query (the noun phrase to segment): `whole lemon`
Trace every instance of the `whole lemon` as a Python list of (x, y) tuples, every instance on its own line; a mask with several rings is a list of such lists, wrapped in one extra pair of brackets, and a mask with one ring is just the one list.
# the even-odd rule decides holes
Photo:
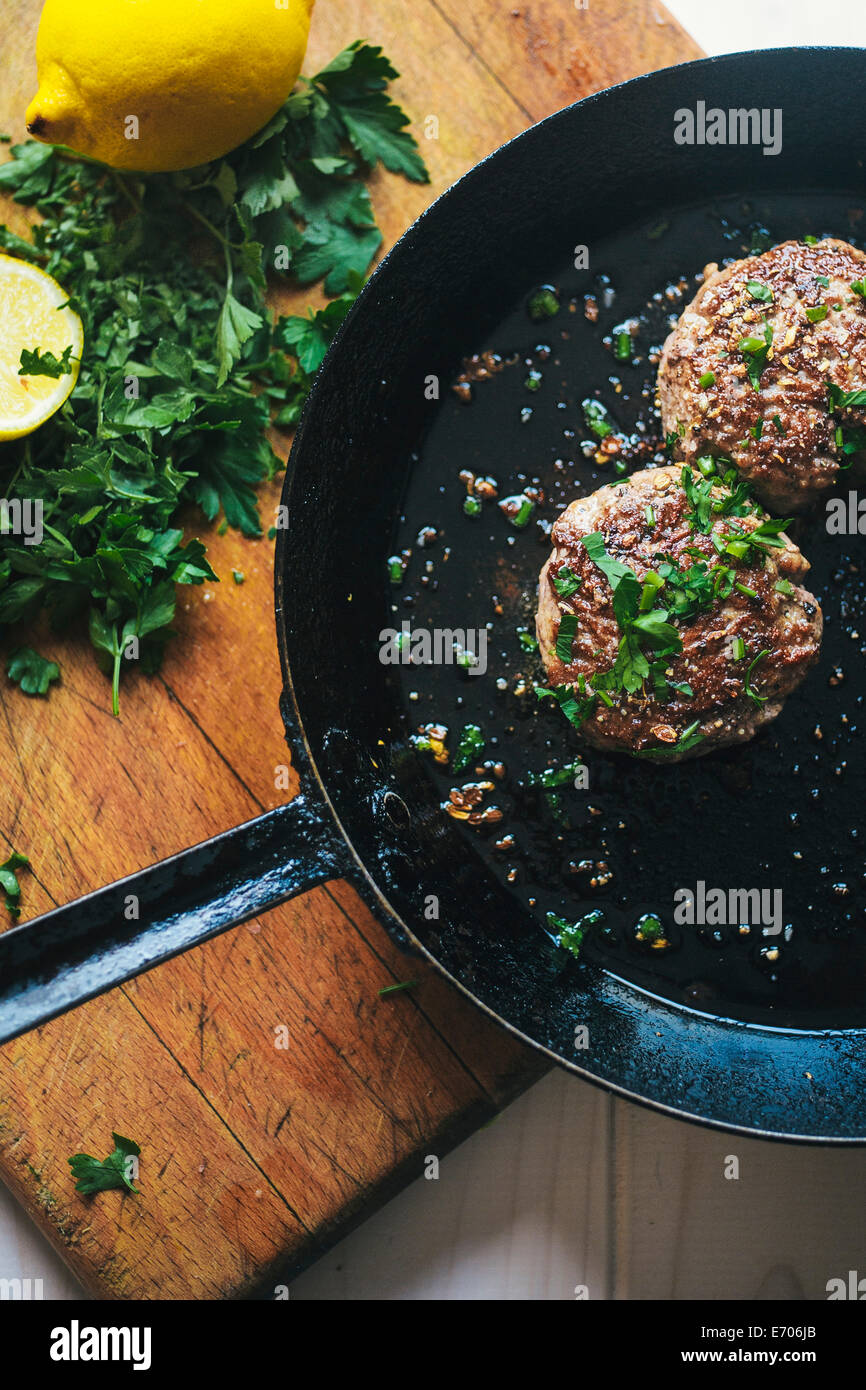
[(37, 40), (39, 90), (25, 113), (29, 132), (43, 141), (62, 145), (118, 169), (157, 173), (190, 168), (224, 155), (261, 129), (276, 114), (295, 84), (305, 52), (314, 0), (45, 0)]

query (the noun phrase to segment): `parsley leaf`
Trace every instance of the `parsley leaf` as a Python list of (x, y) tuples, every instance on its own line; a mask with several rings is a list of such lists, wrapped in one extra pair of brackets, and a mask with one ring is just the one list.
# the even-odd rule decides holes
[(828, 390), (831, 410), (844, 409), (866, 406), (866, 389), (859, 389), (846, 392), (832, 383), (828, 383)]
[(15, 922), (20, 917), (20, 895), (21, 891), (17, 876), (17, 870), (24, 868), (30, 868), (30, 863), (28, 858), (13, 850), (9, 857), (0, 866), (0, 889), (4, 891), (5, 907)]
[(682, 731), (676, 743), (635, 751), (634, 757), (648, 757), (669, 756), (690, 750), (704, 739), (704, 735), (700, 733), (700, 721), (696, 720)]
[(456, 774), (462, 771), (480, 756), (485, 746), (485, 739), (479, 726), (474, 724), (468, 724), (462, 729), (453, 761), (453, 770)]
[(20, 358), (19, 375), (38, 376), (44, 376), (57, 379), (72, 372), (71, 358), (72, 346), (68, 345), (64, 350), (59, 360), (50, 350), (43, 353), (37, 348), (33, 350), (23, 349)]
[(752, 280), (747, 283), (746, 288), (751, 297), (756, 300), (769, 303), (773, 298), (773, 293), (769, 286), (759, 281)]
[(753, 687), (751, 681), (752, 673), (755, 667), (765, 658), (770, 654), (769, 649), (765, 649), (758, 653), (748, 666), (744, 680), (744, 693), (756, 703), (766, 703), (768, 697), (757, 693)]
[(284, 317), (279, 320), (275, 334), (275, 342), (287, 351), (294, 353), (303, 371), (309, 374), (317, 372), (338, 329), (347, 315), (363, 283), (361, 276), (351, 269), (348, 273), (349, 292), (333, 300), (322, 310), (310, 310), (307, 317), (297, 316)]
[(601, 401), (589, 397), (581, 403), (586, 426), (599, 440), (603, 440), (613, 432), (613, 426), (609, 419), (607, 410)]
[(572, 648), (578, 625), (578, 619), (576, 615), (567, 613), (561, 617), (556, 644), (556, 656), (564, 664), (570, 664), (572, 657)]
[(140, 1156), (141, 1150), (138, 1143), (112, 1132), (115, 1149), (104, 1161), (83, 1153), (77, 1153), (67, 1160), (76, 1183), (76, 1191), (89, 1195), (105, 1190), (118, 1189), (138, 1194), (140, 1190), (135, 1187), (133, 1179), (136, 1174), (135, 1160)]
[(741, 339), (739, 343), (739, 349), (746, 363), (748, 377), (755, 391), (759, 391), (761, 375), (767, 363), (770, 348), (773, 342), (773, 329), (768, 321), (764, 321), (762, 335), (755, 334)]
[(586, 695), (585, 690), (585, 681), (581, 676), (576, 693), (574, 685), (566, 684), (551, 688), (535, 686), (535, 695), (538, 700), (551, 696), (559, 706), (565, 716), (574, 727), (579, 728), (596, 706), (597, 698), (596, 694)]
[(240, 358), (242, 347), (263, 324), (262, 315), (247, 308), (236, 299), (228, 288), (217, 324), (217, 347), (219, 371), (217, 381), (218, 388), (223, 386), (232, 368)]
[(582, 582), (581, 578), (575, 575), (569, 566), (564, 563), (559, 568), (556, 575), (553, 579), (553, 586), (557, 594), (564, 599), (572, 597), (579, 588)]
[(614, 590), (624, 576), (629, 576), (637, 582), (635, 574), (629, 566), (608, 556), (605, 549), (604, 538), (602, 532), (595, 532), (582, 538), (582, 544), (593, 561), (605, 575)]
[(386, 91), (387, 83), (399, 75), (384, 55), (381, 48), (355, 41), (314, 78), (315, 84), (326, 92), (334, 103), (337, 114), (353, 146), (371, 168), (380, 160), (389, 171), (403, 174), (412, 181), (426, 183), (429, 177), (414, 140), (407, 132), (408, 118), (391, 100)]
[(60, 679), (60, 668), (58, 664), (41, 656), (30, 648), (22, 647), (11, 653), (7, 660), (7, 673), (10, 679), (19, 684), (23, 693), (32, 696), (46, 696), (52, 682)]
[(547, 927), (550, 932), (558, 934), (557, 944), (562, 948), (569, 951), (573, 956), (578, 957), (585, 934), (585, 927), (580, 923), (573, 923), (549, 911), (546, 915)]

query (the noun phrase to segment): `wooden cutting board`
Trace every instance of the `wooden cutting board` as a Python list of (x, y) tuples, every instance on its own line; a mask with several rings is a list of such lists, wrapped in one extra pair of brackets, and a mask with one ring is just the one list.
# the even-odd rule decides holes
[[(422, 1171), (426, 1154), (444, 1154), (541, 1074), (543, 1064), (424, 966), (402, 955), (348, 885), (321, 887), (95, 1001), (0, 1050), (0, 1175), (88, 1289), (104, 1298), (219, 1298), (274, 1287)], [(243, 570), (247, 580), (181, 593), (177, 631), (160, 678), (127, 680), (119, 721), (111, 717), (108, 686), (84, 643), (43, 633), (34, 645), (61, 662), (62, 682), (45, 701), (25, 698), (0, 672), (0, 844), (30, 855), (34, 873), (23, 876), (24, 920), (278, 805), (274, 770), (288, 761), (278, 710), (280, 685), (272, 605), (272, 544), (204, 530), (216, 573)], [(373, 197), (387, 247), (440, 191), (488, 152), (533, 122), (593, 90), (700, 54), (694, 43), (655, 0), (532, 0), (532, 4), (499, 0), (318, 0), (306, 69), (312, 72), (358, 36), (382, 45), (402, 76), (396, 87), (431, 168), (432, 186), (420, 189), (384, 173), (373, 178)], [(38, 0), (0, 0), (0, 131), (24, 138), (22, 112), (34, 89)], [(75, 1151), (108, 1154), (114, 1129), (142, 1145), (139, 1198), (110, 1192), (86, 1199), (75, 1193), (65, 1158)], [(421, 980), (417, 989), (382, 999), (377, 991), (408, 976)], [(22, 210), (3, 204), (0, 220), (22, 230)], [(266, 519), (279, 499), (276, 483), (262, 500)], [(438, 139), (423, 138), (429, 115), (439, 117)], [(280, 1024), (288, 1028), (289, 1048), (274, 1046)]]

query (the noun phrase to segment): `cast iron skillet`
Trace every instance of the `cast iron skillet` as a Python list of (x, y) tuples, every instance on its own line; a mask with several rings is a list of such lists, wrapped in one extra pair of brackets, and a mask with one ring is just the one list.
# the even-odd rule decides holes
[[(0, 937), (0, 1041), (14, 1036), (317, 882), (346, 875), (388, 926), (516, 1034), (577, 1073), (670, 1113), (767, 1136), (854, 1142), (866, 1140), (866, 1021), (862, 868), (853, 858), (864, 787), (856, 734), (860, 650), (851, 644), (851, 614), (859, 602), (854, 536), (832, 555), (812, 523), (831, 652), (847, 637), (850, 661), (843, 706), (827, 683), (827, 661), (769, 734), (744, 750), (671, 769), (599, 759), (598, 786), (605, 815), (624, 798), (634, 815), (633, 856), (622, 860), (617, 912), (697, 878), (739, 884), (784, 884), (794, 907), (793, 985), (727, 991), (726, 971), (737, 972), (736, 953), (709, 942), (700, 981), (671, 979), (642, 951), (562, 969), (525, 898), (491, 868), (484, 841), (468, 837), (441, 812), (442, 785), (408, 739), (419, 721), (397, 672), (379, 662), (379, 632), (393, 617), (384, 564), (398, 534), (397, 518), (433, 488), (452, 488), (461, 459), (441, 457), (454, 398), (428, 401), (423, 386), (431, 374), (450, 382), (462, 356), (516, 331), (514, 314), (534, 285), (567, 274), (575, 244), (587, 244), (598, 270), (610, 264), (634, 301), (740, 247), (724, 243), (722, 206), (746, 197), (777, 239), (810, 231), (854, 235), (855, 221), (837, 222), (861, 200), (866, 123), (864, 52), (819, 48), (734, 55), (666, 70), (591, 97), (530, 129), (471, 171), (411, 228), (373, 277), (327, 358), (299, 428), (283, 492), (291, 523), (276, 552), (276, 619), (285, 683), (281, 712), (305, 790), (293, 803)], [(675, 145), (674, 112), (701, 102), (720, 108), (782, 108), (783, 151), (770, 157), (754, 146)], [(779, 828), (782, 815), (804, 813), (819, 800), (799, 839), (816, 877), (845, 873), (848, 902), (832, 910), (798, 874)], [(488, 406), (491, 451), (507, 474), (510, 450), (527, 452), (502, 396), (502, 410)], [(578, 333), (560, 352), (576, 401), (592, 386)], [(848, 720), (823, 762), (805, 740), (816, 717)], [(527, 546), (508, 554), (530, 588), (543, 553)], [(466, 619), (491, 577), (468, 566), (473, 585), (455, 625)], [(645, 229), (662, 218), (672, 234), (652, 239)], [(123, 914), (130, 893), (141, 903), (137, 922)], [(574, 1050), (577, 1024), (588, 1029), (588, 1047)], [(491, 702), (483, 679), (472, 686), (474, 700)], [(438, 920), (424, 916), (431, 894), (439, 900)], [(537, 459), (552, 455), (541, 431)], [(810, 910), (824, 931), (810, 932)]]

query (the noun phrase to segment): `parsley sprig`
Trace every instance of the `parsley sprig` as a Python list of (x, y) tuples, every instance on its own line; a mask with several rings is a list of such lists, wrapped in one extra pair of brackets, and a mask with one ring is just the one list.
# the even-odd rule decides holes
[[(265, 435), (270, 423), (292, 429), (328, 346), (350, 308), (381, 241), (364, 178), (378, 164), (420, 182), (428, 177), (405, 116), (386, 90), (397, 74), (380, 49), (356, 41), (316, 76), (303, 80), (265, 130), (224, 159), (196, 171), (145, 176), (114, 173), (56, 148), (30, 141), (12, 148), (12, 159), (0, 167), (0, 190), (40, 215), (30, 241), (0, 227), (0, 250), (39, 264), (63, 285), (84, 322), (85, 345), (78, 383), (68, 402), (46, 426), (25, 441), (0, 446), (0, 495), (38, 500), (44, 507), (44, 543), (29, 548), (10, 532), (0, 535), (0, 627), (31, 620), (45, 607), (58, 631), (84, 618), (99, 660), (111, 678), (116, 713), (121, 672), (128, 658), (156, 671), (172, 629), (176, 586), (216, 580), (201, 540), (187, 539), (177, 520), (180, 508), (195, 502), (210, 522), (219, 517), (249, 537), (261, 535), (256, 489), (283, 465)], [(272, 321), (265, 299), (267, 275), (284, 274), (303, 286), (321, 280), (331, 301), (324, 308)], [(61, 374), (70, 366), (33, 346), (22, 356), (21, 371)]]

